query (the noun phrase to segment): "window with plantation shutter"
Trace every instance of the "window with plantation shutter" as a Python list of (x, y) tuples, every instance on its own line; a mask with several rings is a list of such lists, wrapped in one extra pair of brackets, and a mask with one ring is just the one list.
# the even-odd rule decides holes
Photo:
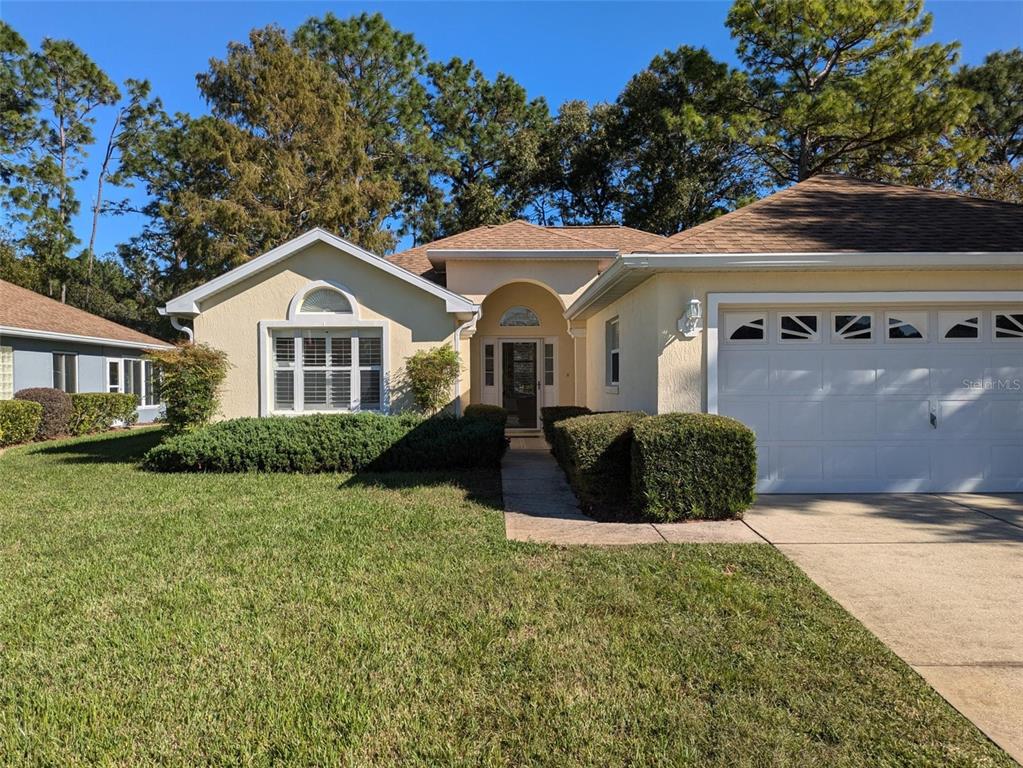
[(300, 329), (275, 332), (272, 337), (271, 375), (272, 385), (272, 411), (282, 413), (378, 410), (382, 407), (383, 363), (382, 333), (378, 330), (330, 329)]

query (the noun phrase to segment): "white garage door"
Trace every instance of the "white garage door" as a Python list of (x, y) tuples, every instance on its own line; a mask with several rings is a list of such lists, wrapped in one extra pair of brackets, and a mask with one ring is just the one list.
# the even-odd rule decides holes
[(718, 320), (718, 412), (742, 420), (756, 432), (759, 456), (759, 490), (766, 492), (866, 492), (1023, 491), (1023, 307), (960, 306), (851, 306), (723, 309)]

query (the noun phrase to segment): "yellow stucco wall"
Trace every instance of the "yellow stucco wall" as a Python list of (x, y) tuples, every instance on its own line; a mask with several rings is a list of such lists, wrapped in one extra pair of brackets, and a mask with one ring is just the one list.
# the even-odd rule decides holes
[(479, 303), (496, 290), (508, 284), (523, 281), (541, 284), (559, 295), (564, 306), (568, 306), (598, 276), (601, 263), (597, 260), (559, 260), (551, 259), (519, 260), (504, 261), (492, 260), (451, 260), (446, 265), (446, 286), (451, 290)]
[[(596, 409), (641, 409), (649, 412), (698, 411), (706, 408), (706, 333), (689, 340), (677, 332), (676, 325), (690, 298), (699, 298), (706, 309), (708, 293), (735, 292), (982, 291), (1023, 290), (1023, 270), (878, 270), (874, 271), (768, 272), (681, 272), (656, 275), (587, 320), (588, 393), (587, 406)], [(620, 318), (621, 360), (621, 382), (617, 396), (604, 391), (604, 322), (617, 314)]]
[[(348, 288), (359, 302), (362, 320), (385, 319), (389, 321), (387, 369), (392, 411), (408, 407), (411, 403), (400, 382), (406, 358), (417, 351), (452, 342), (457, 320), (446, 311), (444, 300), (324, 243), (316, 243), (279, 263), (221, 292), (202, 303), (194, 324), (196, 342), (205, 342), (228, 353), (231, 366), (221, 394), (221, 411), (224, 418), (259, 415), (259, 322), (265, 320), (285, 320), (291, 298), (310, 282), (320, 280), (337, 282)], [(463, 383), (468, 384), (468, 360), (463, 357)], [(465, 342), (462, 355), (469, 347)]]
[[(555, 372), (558, 384), (558, 404), (573, 404), (575, 397), (574, 359), (575, 355), (574, 340), (568, 335), (568, 326), (563, 314), (563, 308), (557, 297), (545, 288), (531, 283), (516, 282), (499, 288), (485, 298), (482, 304), (482, 317), (477, 323), (471, 342), (471, 355), (472, 365), (470, 402), (482, 402), (482, 369), (483, 365), (482, 344), (484, 338), (556, 337), (558, 341)], [(502, 327), (498, 324), (504, 312), (512, 306), (527, 306), (537, 314), (541, 322), (540, 327)], [(556, 403), (543, 403), (550, 406)]]

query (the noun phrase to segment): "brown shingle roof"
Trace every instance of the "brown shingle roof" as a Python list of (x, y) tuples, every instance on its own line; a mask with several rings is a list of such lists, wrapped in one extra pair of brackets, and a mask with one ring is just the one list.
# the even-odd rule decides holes
[(441, 279), (428, 258), (428, 251), (449, 249), (454, 250), (496, 249), (525, 250), (614, 250), (626, 253), (652, 248), (667, 240), (661, 236), (624, 226), (592, 226), (544, 227), (521, 220), (517, 220), (503, 224), (479, 227), (387, 256), (388, 260), (410, 271), (436, 281)]
[(876, 183), (829, 173), (814, 177), (745, 207), (671, 237), (653, 252), (662, 253), (785, 253), (814, 252), (1004, 252), (1023, 251), (1023, 206), (913, 187)]
[(165, 341), (152, 337), (80, 309), (59, 302), (0, 279), (0, 327), (5, 327), (68, 334), (144, 344), (168, 345)]

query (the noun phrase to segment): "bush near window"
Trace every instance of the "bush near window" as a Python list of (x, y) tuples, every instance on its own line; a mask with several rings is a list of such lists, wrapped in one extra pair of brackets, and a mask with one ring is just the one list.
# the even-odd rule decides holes
[(145, 468), (159, 471), (242, 472), (250, 471), (287, 472), (417, 471), (498, 467), (506, 446), (502, 425), (495, 420), (483, 418), (424, 417), (410, 414), (392, 416), (369, 413), (321, 414), (293, 417), (249, 418), (226, 421), (172, 437), (150, 451), (143, 461)]
[(588, 415), (593, 412), (585, 406), (550, 406), (541, 408), (541, 415), (544, 437), (556, 454), (555, 438), (555, 425), (559, 422), (566, 419), (584, 415)]
[(633, 426), (646, 416), (641, 412), (618, 412), (579, 416), (559, 421), (555, 427), (555, 441), (558, 446), (556, 456), (577, 495), (588, 505), (614, 504), (629, 499), (630, 461)]
[(54, 388), (26, 388), (15, 393), (14, 399), (39, 403), (43, 407), (42, 416), (35, 438), (41, 440), (51, 439), (67, 434), (72, 410), (70, 397), (62, 391)]
[(70, 434), (81, 435), (102, 431), (111, 428), (115, 422), (121, 422), (126, 425), (134, 424), (137, 420), (139, 399), (137, 395), (128, 393), (79, 393), (70, 395), (72, 410), (69, 426)]
[(155, 363), (159, 371), (161, 387), (161, 396), (166, 408), (166, 422), (171, 433), (180, 433), (209, 424), (217, 412), (219, 401), (218, 391), (226, 376), (229, 366), (226, 353), (204, 344), (194, 344), (185, 342), (171, 349), (148, 352), (145, 357)]
[(0, 402), (0, 447), (7, 446), (28, 441), (34, 438), (37, 433), (43, 414), (43, 406), (37, 402), (26, 400), (5, 400)]
[(406, 375), (409, 387), (418, 410), (426, 414), (436, 413), (452, 399), (451, 390), (458, 376), (459, 370), (459, 358), (457, 352), (448, 344), (428, 350), (422, 350), (406, 359)]
[(500, 423), (503, 428), (506, 424), (508, 416), (508, 411), (501, 406), (486, 404), (469, 404), (464, 410), (463, 414), (465, 418), (474, 418), (489, 419)]
[(755, 437), (750, 429), (736, 420), (718, 415), (695, 413), (672, 413), (650, 417), (634, 425), (632, 449), (632, 487), (634, 502), (646, 517), (665, 522), (687, 519), (738, 519), (755, 499), (756, 463)]

